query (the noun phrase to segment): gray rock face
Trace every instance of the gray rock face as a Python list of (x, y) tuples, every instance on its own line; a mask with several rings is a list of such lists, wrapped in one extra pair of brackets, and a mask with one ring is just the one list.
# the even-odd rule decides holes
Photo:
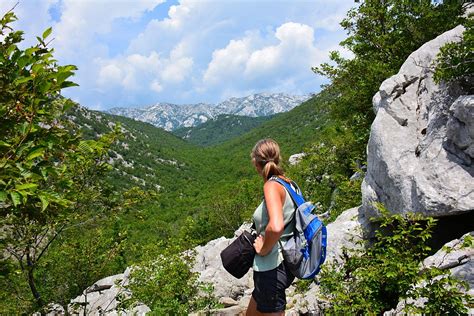
[(306, 155), (306, 153), (299, 153), (297, 154), (291, 155), (288, 160), (290, 165), (297, 165)]
[(411, 54), (402, 66), (398, 74), (384, 81), (373, 99), (374, 110), (377, 114), (372, 126), (368, 147), (368, 169), (362, 187), (364, 211), (370, 216), (378, 214), (372, 202), (382, 202), (392, 213), (416, 212), (431, 216), (440, 217), (468, 212), (474, 209), (474, 189), (472, 157), (474, 133), (473, 96), (458, 96), (463, 93), (455, 87), (435, 84), (433, 80), (433, 61), (441, 46), (448, 42), (458, 41), (464, 29), (461, 25), (427, 43)]
[(343, 253), (343, 248), (351, 249), (355, 249), (359, 248), (358, 242), (364, 239), (364, 231), (368, 230), (370, 223), (369, 219), (362, 211), (361, 207), (356, 207), (345, 211), (340, 215), (339, 215), (335, 221), (327, 225), (327, 245), (326, 264), (332, 264), (341, 262)]
[(77, 314), (98, 315), (104, 314), (111, 315), (144, 315), (151, 310), (147, 306), (142, 304), (134, 307), (130, 310), (124, 312), (117, 310), (118, 302), (117, 297), (120, 295), (128, 296), (129, 295), (124, 288), (128, 283), (131, 269), (128, 267), (124, 273), (107, 277), (98, 281), (91, 286), (84, 290), (83, 294), (72, 300), (68, 308), (70, 313)]
[(474, 96), (470, 95), (471, 96), (461, 96), (453, 103), (450, 109), (450, 115), (447, 124), (447, 149), (463, 161), (466, 166), (470, 166), (474, 157)]
[(252, 269), (243, 277), (241, 279), (237, 279), (225, 270), (222, 265), (220, 256), (220, 252), (231, 243), (234, 239), (230, 239), (222, 237), (221, 238), (213, 240), (204, 246), (199, 246), (194, 250), (196, 251), (195, 264), (192, 270), (199, 273), (199, 281), (214, 284), (214, 295), (219, 298), (224, 297), (229, 297), (235, 300), (239, 300), (244, 294), (245, 290), (253, 287)]

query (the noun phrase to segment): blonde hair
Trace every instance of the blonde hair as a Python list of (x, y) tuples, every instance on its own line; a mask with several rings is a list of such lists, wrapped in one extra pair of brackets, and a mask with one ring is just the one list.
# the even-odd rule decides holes
[(273, 176), (284, 176), (284, 172), (280, 165), (281, 158), (280, 154), (280, 150), (279, 146), (274, 140), (267, 138), (258, 141), (254, 147), (251, 153), (252, 162), (257, 166), (257, 164), (260, 168), (262, 176), (267, 180)]

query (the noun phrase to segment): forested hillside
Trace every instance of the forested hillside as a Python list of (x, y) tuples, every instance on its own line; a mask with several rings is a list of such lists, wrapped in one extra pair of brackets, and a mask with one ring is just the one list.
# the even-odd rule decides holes
[(214, 119), (213, 119), (194, 127), (181, 128), (173, 131), (172, 133), (191, 143), (203, 146), (209, 146), (219, 144), (245, 133), (271, 119), (273, 116), (252, 117), (232, 115), (220, 115)]
[[(261, 121), (253, 120), (228, 133), (217, 132), (227, 120), (211, 122), (213, 133), (199, 132), (193, 143), (151, 125), (126, 118), (87, 110), (60, 96), (61, 90), (72, 86), (76, 67), (71, 65), (57, 66), (48, 38), (52, 29), (45, 30), (35, 47), (22, 49), (22, 32), (11, 29), (16, 17), (12, 11), (0, 19), (0, 91), (0, 176), (1, 250), (0, 287), (9, 290), (0, 292), (0, 314), (23, 314), (46, 310), (49, 302), (56, 302), (64, 307), (87, 287), (100, 278), (123, 271), (126, 267), (137, 264), (146, 267), (147, 274), (136, 275), (135, 298), (146, 302), (155, 312), (184, 314), (203, 307), (194, 301), (198, 293), (195, 278), (179, 254), (183, 251), (221, 236), (230, 236), (242, 222), (248, 220), (262, 197), (262, 182), (251, 163), (249, 154), (255, 142), (270, 136), (280, 144), (285, 162), (293, 154), (305, 152), (306, 156), (298, 166), (285, 165), (288, 175), (299, 183), (308, 199), (318, 203), (318, 212), (329, 212), (331, 221), (344, 210), (361, 204), (360, 185), (366, 162), (366, 146), (373, 117), (372, 97), (384, 79), (396, 73), (409, 54), (424, 43), (465, 20), (463, 2), (446, 0), (442, 3), (394, 1), (364, 1), (341, 22), (349, 37), (341, 44), (353, 53), (352, 59), (345, 59), (335, 52), (331, 53), (332, 63), (318, 66), (312, 70), (328, 77), (331, 82), (320, 93), (292, 110)], [(388, 306), (374, 304), (374, 313), (378, 314)]]

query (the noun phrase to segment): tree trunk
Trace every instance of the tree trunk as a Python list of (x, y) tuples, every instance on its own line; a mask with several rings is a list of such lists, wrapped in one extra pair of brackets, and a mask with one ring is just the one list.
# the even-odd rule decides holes
[(40, 314), (44, 315), (44, 310), (43, 312), (42, 308), (44, 305), (44, 303), (39, 292), (38, 291), (35, 284), (34, 275), (34, 268), (35, 268), (34, 264), (31, 259), (30, 255), (28, 250), (26, 258), (27, 258), (27, 265), (28, 283), (34, 298), (37, 306), (40, 310)]

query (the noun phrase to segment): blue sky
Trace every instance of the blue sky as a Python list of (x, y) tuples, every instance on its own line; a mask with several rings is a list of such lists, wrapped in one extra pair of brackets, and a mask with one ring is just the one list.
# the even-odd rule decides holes
[[(80, 67), (73, 80), (81, 86), (64, 90), (63, 94), (90, 108), (103, 110), (116, 106), (134, 107), (150, 105), (159, 102), (185, 104), (202, 102), (216, 103), (231, 97), (239, 97), (261, 92), (283, 92), (291, 94), (303, 94), (317, 92), (325, 79), (312, 73), (311, 67), (327, 61), (329, 51), (338, 50), (347, 55), (337, 44), (347, 36), (339, 24), (349, 8), (355, 5), (354, 0), (335, 0), (291, 1), (265, 0), (254, 1), (244, 0), (181, 0), (175, 1), (153, 0), (21, 0), (15, 10), (19, 20), (15, 25), (16, 29), (25, 30), (26, 44), (33, 45), (35, 36), (41, 34), (47, 27), (52, 26), (54, 40), (51, 44), (60, 64), (73, 64)], [(18, 0), (1, 0), (0, 13), (4, 13), (14, 6)]]

